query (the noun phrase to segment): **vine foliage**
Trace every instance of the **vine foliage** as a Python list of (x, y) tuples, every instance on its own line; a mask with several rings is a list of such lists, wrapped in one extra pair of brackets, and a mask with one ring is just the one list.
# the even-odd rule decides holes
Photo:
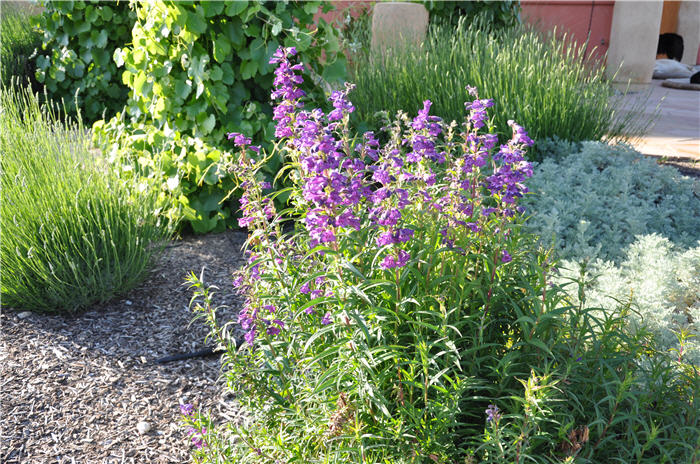
[[(314, 23), (314, 16), (318, 11), (331, 9), (330, 2), (273, 2), (251, 1), (221, 2), (181, 2), (159, 0), (132, 2), (137, 16), (129, 45), (115, 49), (113, 60), (123, 70), (122, 81), (130, 90), (125, 110), (109, 121), (99, 122), (93, 127), (98, 141), (113, 162), (123, 162), (137, 157), (144, 169), (138, 174), (158, 178), (165, 194), (175, 200), (175, 214), (187, 221), (196, 233), (204, 233), (234, 224), (231, 211), (239, 208), (234, 195), (228, 195), (235, 186), (226, 169), (232, 159), (230, 153), (221, 149), (229, 132), (249, 133), (255, 142), (271, 148), (266, 142), (273, 139), (272, 108), (268, 102), (273, 79), (270, 57), (279, 46), (295, 47), (308, 63), (320, 63), (305, 70), (315, 79), (305, 90), (313, 99), (322, 100), (325, 94), (319, 82), (334, 83), (345, 77), (345, 62), (336, 31), (322, 19)], [(279, 153), (269, 156), (264, 173), (272, 179), (282, 165), (283, 157)]]
[(36, 80), (45, 85), (49, 96), (55, 100), (63, 100), (68, 111), (75, 114), (79, 108), (83, 118), (88, 121), (95, 121), (103, 116), (110, 117), (122, 108), (127, 98), (128, 88), (122, 84), (117, 66), (112, 60), (112, 54), (115, 49), (130, 41), (132, 28), (137, 16), (125, 0), (113, 2), (100, 2), (96, 0), (74, 1), (44, 1), (44, 12), (35, 19), (34, 25), (43, 33), (42, 48), (47, 53), (36, 56)]

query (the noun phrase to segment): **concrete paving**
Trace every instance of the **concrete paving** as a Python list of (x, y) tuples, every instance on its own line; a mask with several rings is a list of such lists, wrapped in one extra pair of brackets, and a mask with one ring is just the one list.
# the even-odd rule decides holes
[(662, 80), (653, 80), (649, 87), (631, 93), (626, 96), (625, 106), (633, 103), (640, 98), (649, 97), (643, 108), (643, 115), (650, 119), (655, 117), (653, 125), (644, 137), (632, 143), (637, 150), (644, 154), (665, 157), (690, 159), (700, 163), (700, 91), (673, 89), (661, 86)]

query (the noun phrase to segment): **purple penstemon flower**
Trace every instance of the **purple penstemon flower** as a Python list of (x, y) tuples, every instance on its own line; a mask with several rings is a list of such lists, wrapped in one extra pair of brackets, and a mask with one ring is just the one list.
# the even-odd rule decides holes
[(180, 411), (182, 415), (188, 416), (192, 416), (194, 413), (194, 407), (192, 404), (186, 403), (184, 404), (180, 404)]
[(503, 250), (501, 254), (501, 262), (506, 263), (512, 261), (512, 257), (508, 252), (507, 250)]
[(327, 325), (331, 323), (332, 322), (331, 313), (327, 311), (321, 321), (322, 326), (323, 325)]
[(487, 422), (497, 425), (500, 420), (502, 414), (497, 406), (493, 404), (489, 404), (487, 409), (485, 411), (487, 418)]
[(242, 134), (235, 132), (233, 132), (228, 134), (228, 138), (229, 140), (234, 139), (234, 143), (235, 145), (240, 147), (244, 147), (251, 144), (252, 140)]
[(204, 437), (206, 433), (206, 428), (203, 427), (200, 429), (193, 427), (188, 427), (187, 432), (191, 439), (194, 446), (198, 449), (200, 449), (207, 445), (205, 441), (204, 442)]
[(391, 269), (404, 267), (408, 262), (410, 258), (410, 254), (405, 250), (399, 249), (396, 256), (392, 254), (387, 254), (384, 258), (380, 265), (381, 268), (386, 270)]

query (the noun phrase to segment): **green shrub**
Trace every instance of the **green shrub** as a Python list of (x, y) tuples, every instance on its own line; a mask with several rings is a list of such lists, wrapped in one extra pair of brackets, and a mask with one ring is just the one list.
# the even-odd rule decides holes
[(672, 167), (660, 166), (654, 161), (623, 145), (612, 146), (599, 142), (584, 142), (580, 144), (550, 143), (543, 148), (551, 156), (535, 167), (535, 174), (527, 183), (534, 194), (526, 198), (525, 205), (531, 217), (527, 226), (548, 243), (555, 239), (555, 246), (561, 258), (580, 259), (597, 257), (607, 260), (617, 260), (624, 256), (624, 250), (639, 235), (657, 233), (684, 247), (693, 246), (700, 237), (700, 182), (682, 175)]
[[(113, 160), (130, 162), (135, 158), (154, 158), (156, 151), (167, 158), (163, 162), (164, 170), (158, 174), (165, 191), (167, 180), (179, 172), (180, 178), (176, 199), (184, 219), (198, 233), (222, 229), (235, 223), (231, 214), (232, 202), (221, 202), (228, 197), (233, 187), (225, 171), (232, 157), (224, 148), (228, 132), (244, 132), (252, 136), (256, 143), (266, 143), (275, 134), (271, 107), (268, 102), (273, 79), (270, 57), (279, 45), (295, 46), (305, 58), (315, 63), (325, 56), (324, 65), (310, 66), (307, 71), (318, 78), (333, 82), (344, 78), (345, 59), (340, 50), (337, 32), (322, 19), (314, 30), (307, 29), (317, 11), (331, 5), (323, 2), (189, 2), (157, 1), (136, 3), (137, 21), (132, 31), (131, 46), (115, 50), (114, 59), (124, 70), (122, 77), (130, 92), (126, 112), (107, 122), (99, 122), (93, 127), (100, 144)], [(266, 172), (271, 179), (284, 161), (276, 154), (267, 161)], [(309, 85), (304, 88), (313, 98), (320, 99), (324, 91), (317, 85)], [(153, 141), (169, 145), (167, 150), (152, 150)], [(195, 152), (190, 148), (194, 143), (200, 147)]]
[(200, 315), (206, 318), (219, 345), (225, 350), (226, 378), (245, 414), (243, 422), (219, 428), (187, 404), (181, 408), (196, 448), (194, 462), (412, 463), (639, 462), (690, 462), (700, 441), (696, 396), (700, 389), (698, 374), (678, 368), (662, 355), (654, 356), (647, 332), (627, 329), (622, 312), (594, 310), (568, 303), (560, 287), (548, 285), (554, 261), (535, 247), (536, 240), (519, 227), (515, 207), (529, 169), (522, 152), (530, 141), (522, 128), (514, 124), (512, 139), (499, 151), (496, 138), (479, 130), (491, 101), (475, 100), (464, 126), (442, 124), (429, 115), (429, 101), (414, 119), (402, 114), (389, 127), (383, 144), (371, 132), (353, 137), (348, 127), (352, 105), (343, 91), (332, 94), (333, 112), (304, 111), (294, 90), (294, 71), (287, 67), (294, 50), (279, 50), (278, 84), (282, 96), (277, 109), (291, 118), (279, 121), (279, 147), (289, 153), (291, 211), (275, 212), (270, 188), (256, 173), (263, 162), (251, 158), (250, 140), (239, 133), (234, 140), (240, 151), (238, 173), (244, 186), (241, 224), (249, 227), (248, 261), (234, 282), (246, 300), (237, 320), (246, 337), (237, 343), (229, 326), (219, 327), (211, 293), (193, 276)]
[(431, 23), (437, 23), (441, 22), (453, 26), (457, 26), (461, 18), (465, 18), (470, 23), (475, 19), (495, 29), (500, 29), (512, 27), (519, 23), (520, 4), (518, 0), (490, 1), (479, 0), (473, 1), (457, 1), (423, 0), (419, 2), (425, 6), (429, 13)]
[(135, 14), (129, 7), (129, 1), (103, 2), (96, 0), (72, 0), (68, 1), (44, 1), (45, 10), (35, 23), (43, 32), (43, 48), (47, 54), (36, 57), (36, 79), (45, 85), (50, 97), (56, 101), (63, 100), (67, 110), (74, 115), (79, 109), (83, 118), (91, 122), (105, 116), (110, 117), (123, 108), (127, 98), (128, 88), (122, 84), (118, 70), (112, 59), (113, 51), (130, 41), (132, 26), (135, 20)]
[(30, 58), (33, 53), (41, 44), (41, 35), (31, 26), (31, 14), (22, 9), (2, 4), (0, 8), (0, 74), (2, 87), (9, 87), (13, 78), (23, 85), (30, 82), (33, 86), (37, 85), (34, 78), (34, 66)]
[[(404, 48), (378, 56), (359, 56), (354, 65), (352, 79), (358, 85), (354, 101), (358, 110), (358, 121), (380, 122), (376, 113), (385, 110), (392, 114), (402, 108), (417, 111), (427, 97), (434, 102), (434, 112), (447, 120), (461, 120), (464, 109), (462, 99), (467, 85), (476, 86), (484, 96), (497, 100), (501, 104), (493, 120), (498, 136), (508, 136), (508, 119), (515, 119), (529, 129), (531, 137), (536, 140), (558, 136), (565, 140), (598, 140), (607, 135), (635, 135), (641, 128), (633, 118), (637, 113), (630, 111), (629, 116), (618, 118), (616, 110), (620, 104), (601, 68), (580, 62), (584, 47), (563, 39), (544, 38), (537, 33), (524, 27), (485, 32), (478, 23), (470, 25), (463, 20), (457, 28), (435, 26), (430, 28), (428, 36), (420, 48)], [(530, 156), (539, 159), (538, 152)]]
[(166, 227), (154, 216), (155, 198), (147, 186), (125, 182), (101, 166), (89, 149), (89, 136), (79, 123), (59, 119), (55, 108), (39, 104), (37, 95), (12, 87), (0, 91), (0, 100), (3, 110), (0, 114), (0, 140), (2, 180), (1, 226), (3, 235), (0, 250), (3, 272), (1, 287), (3, 305), (51, 313), (79, 311), (93, 303), (107, 300), (130, 289), (144, 277), (161, 241), (166, 238)]

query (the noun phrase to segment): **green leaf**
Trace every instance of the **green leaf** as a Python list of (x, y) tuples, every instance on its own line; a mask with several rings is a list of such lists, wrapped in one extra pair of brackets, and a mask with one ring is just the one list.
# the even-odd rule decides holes
[(117, 66), (118, 67), (120, 67), (124, 65), (124, 60), (122, 51), (120, 48), (116, 48), (113, 54), (113, 60)]
[(256, 38), (250, 43), (248, 47), (250, 51), (250, 60), (255, 61), (259, 63), (264, 60), (269, 62), (269, 57), (266, 57), (266, 47), (264, 42), (261, 38)]
[(100, 14), (98, 10), (92, 5), (88, 5), (85, 10), (85, 21), (90, 22), (88, 23), (93, 23), (99, 18)]
[[(212, 132), (214, 128), (216, 123), (216, 119), (214, 115), (215, 114), (211, 114), (199, 123), (199, 127), (203, 134), (206, 135)], [(198, 116), (198, 123), (200, 118)]]
[(145, 72), (139, 72), (136, 76), (134, 80), (133, 86), (134, 92), (138, 95), (142, 94), (142, 91), (143, 87), (147, 80), (147, 76)]
[(303, 5), (303, 10), (308, 14), (314, 14), (319, 11), (319, 2), (304, 2)]
[(220, 203), (224, 196), (221, 192), (216, 192), (210, 193), (206, 191), (202, 191), (198, 198), (201, 203), (201, 209), (204, 211), (215, 211), (220, 209)]
[(340, 52), (340, 42), (337, 34), (334, 28), (328, 26), (325, 30), (325, 39), (326, 43), (324, 49), (328, 53), (334, 54)]
[(222, 1), (205, 1), (200, 3), (204, 11), (206, 17), (212, 17), (220, 14), (224, 9), (225, 3)]
[(230, 63), (227, 62), (222, 64), (221, 68), (223, 72), (222, 82), (227, 85), (229, 85), (233, 84), (235, 76), (233, 69)]
[(340, 57), (331, 64), (326, 66), (323, 71), (322, 74), (323, 79), (331, 83), (335, 83), (344, 82), (347, 77), (347, 72), (345, 59)]
[(166, 102), (164, 98), (163, 99), (162, 97), (157, 99), (156, 103), (154, 106), (153, 110), (154, 118), (156, 119), (160, 119), (163, 117), (166, 106)]
[(255, 2), (251, 4), (250, 4), (248, 8), (245, 10), (245, 14), (242, 15), (242, 19), (244, 23), (248, 23), (260, 10), (261, 6), (259, 2)]
[(212, 66), (211, 70), (210, 71), (210, 79), (213, 81), (219, 81), (221, 80), (223, 76), (223, 72), (220, 66)]
[(242, 21), (238, 18), (234, 18), (222, 26), (223, 31), (225, 35), (229, 40), (234, 48), (235, 49), (239, 49), (244, 46), (246, 40), (242, 28)]
[(197, 35), (201, 35), (205, 33), (207, 29), (207, 23), (203, 16), (195, 12), (187, 11), (186, 21), (185, 26), (189, 32), (191, 32)]
[(296, 47), (299, 52), (303, 52), (309, 49), (312, 42), (312, 38), (310, 34), (304, 32), (300, 32), (287, 37), (284, 42), (286, 47)]
[(211, 231), (215, 229), (219, 220), (217, 216), (210, 218), (201, 214), (197, 214), (197, 216), (189, 221), (195, 233), (204, 234)]
[(104, 5), (101, 9), (101, 14), (103, 19), (108, 22), (112, 19), (113, 15), (113, 11), (111, 7)]
[(214, 42), (213, 47), (213, 51), (214, 59), (219, 63), (223, 63), (230, 59), (231, 49), (231, 44), (229, 40), (226, 36), (222, 35), (218, 35), (217, 39)]
[(46, 56), (42, 55), (41, 55), (37, 57), (36, 64), (37, 68), (44, 70), (50, 65), (50, 61)]
[(258, 24), (250, 22), (244, 25), (243, 30), (244, 34), (248, 37), (254, 37), (258, 38), (261, 36), (262, 30), (261, 28)]
[(228, 1), (225, 11), (226, 16), (236, 16), (243, 12), (247, 8), (248, 4), (248, 0), (238, 0), (234, 1)]
[(111, 57), (109, 53), (106, 49), (93, 49), (92, 54), (94, 63), (99, 66), (108, 66)]
[(258, 67), (258, 63), (254, 61), (243, 61), (241, 64), (240, 72), (243, 79), (249, 79), (253, 77), (257, 73)]

